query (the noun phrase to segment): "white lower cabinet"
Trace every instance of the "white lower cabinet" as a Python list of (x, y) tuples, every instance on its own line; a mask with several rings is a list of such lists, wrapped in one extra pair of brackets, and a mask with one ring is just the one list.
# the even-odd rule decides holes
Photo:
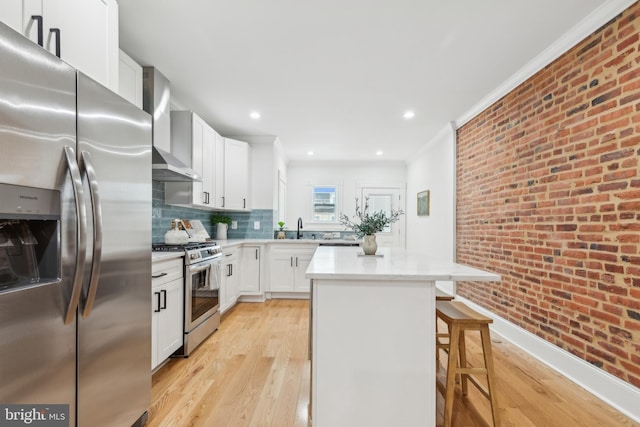
[(310, 288), (310, 284), (309, 280), (305, 279), (305, 273), (317, 246), (300, 245), (300, 246), (287, 245), (287, 247), (272, 247), (270, 250), (270, 272), (269, 274), (271, 295), (277, 297), (277, 292), (299, 293), (304, 293), (308, 295)]
[(241, 271), (240, 280), (240, 288), (239, 290), (242, 295), (256, 295), (261, 293), (260, 280), (261, 251), (259, 246), (245, 246), (241, 248), (240, 262), (239, 263)]
[(239, 281), (240, 271), (238, 267), (238, 248), (228, 249), (223, 252), (222, 269), (222, 277), (220, 293), (220, 310), (221, 314), (225, 312), (232, 307), (237, 301), (239, 293)]
[(152, 357), (152, 369), (154, 369), (183, 345), (184, 299), (183, 258), (175, 258), (166, 260), (156, 261), (152, 263)]

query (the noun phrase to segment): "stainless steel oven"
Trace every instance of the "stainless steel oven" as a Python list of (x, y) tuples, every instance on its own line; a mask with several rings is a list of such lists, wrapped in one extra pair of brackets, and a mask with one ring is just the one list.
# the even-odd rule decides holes
[(179, 246), (154, 245), (154, 250), (183, 250), (185, 254), (184, 259), (185, 296), (184, 315), (184, 345), (174, 354), (178, 356), (188, 356), (201, 343), (219, 327), (220, 321), (220, 294), (222, 249), (214, 243), (199, 243)]

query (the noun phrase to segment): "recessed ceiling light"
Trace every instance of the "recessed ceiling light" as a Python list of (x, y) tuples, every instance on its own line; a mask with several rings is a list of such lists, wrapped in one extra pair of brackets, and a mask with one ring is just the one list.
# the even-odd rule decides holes
[(314, 152), (312, 151), (308, 151), (307, 154), (309, 156), (313, 156), (314, 154)]
[(378, 156), (381, 156), (385, 153), (381, 150), (379, 150), (374, 153)]
[(254, 111), (250, 113), (250, 117), (255, 120), (260, 119), (261, 115), (259, 112), (255, 111)]
[(404, 113), (403, 116), (406, 119), (410, 119), (414, 117), (415, 115), (415, 113), (413, 111), (409, 110)]

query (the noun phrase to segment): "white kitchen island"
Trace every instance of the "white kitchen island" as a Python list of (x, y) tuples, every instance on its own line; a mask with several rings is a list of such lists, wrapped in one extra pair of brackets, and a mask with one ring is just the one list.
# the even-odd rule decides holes
[(431, 260), (423, 255), (396, 248), (380, 248), (377, 253), (383, 256), (357, 256), (363, 249), (356, 247), (318, 247), (306, 272), (306, 278), (311, 280), (311, 353), (312, 357), (311, 414), (314, 427), (386, 427), (390, 426), (417, 427), (434, 426), (436, 393), (435, 380), (435, 281), (499, 281), (499, 275), (458, 264)]

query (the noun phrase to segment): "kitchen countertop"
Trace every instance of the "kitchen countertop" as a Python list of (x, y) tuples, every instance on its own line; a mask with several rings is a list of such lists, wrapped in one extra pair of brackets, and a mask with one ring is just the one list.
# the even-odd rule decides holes
[(441, 280), (499, 281), (499, 275), (399, 248), (379, 248), (377, 253), (384, 256), (357, 256), (363, 249), (356, 247), (318, 247), (304, 276), (311, 281), (310, 321), (311, 379), (311, 407), (313, 423), (319, 426), (342, 426), (365, 425), (369, 427), (386, 427), (394, 423), (400, 426), (423, 427), (436, 426), (436, 388), (435, 339), (436, 303), (435, 282)]
[[(219, 245), (220, 245), (223, 250), (244, 245), (288, 245), (299, 244), (313, 246), (317, 246), (331, 244), (362, 244), (362, 240), (328, 239), (238, 239), (216, 240), (212, 240)], [(152, 261), (175, 258), (179, 258), (184, 256), (183, 252), (152, 252)]]
[(377, 252), (380, 256), (357, 256), (363, 250), (358, 247), (318, 247), (304, 276), (309, 279), (366, 280), (378, 280), (399, 281), (403, 280), (456, 281), (466, 280), (477, 281), (500, 281), (500, 275), (452, 262), (429, 259), (423, 254), (415, 252), (411, 252), (401, 248), (379, 248)]
[(226, 247), (236, 246), (244, 244), (287, 244), (304, 244), (313, 245), (342, 244), (354, 244), (362, 245), (362, 240), (331, 239), (237, 239), (217, 240), (213, 240), (224, 249)]

